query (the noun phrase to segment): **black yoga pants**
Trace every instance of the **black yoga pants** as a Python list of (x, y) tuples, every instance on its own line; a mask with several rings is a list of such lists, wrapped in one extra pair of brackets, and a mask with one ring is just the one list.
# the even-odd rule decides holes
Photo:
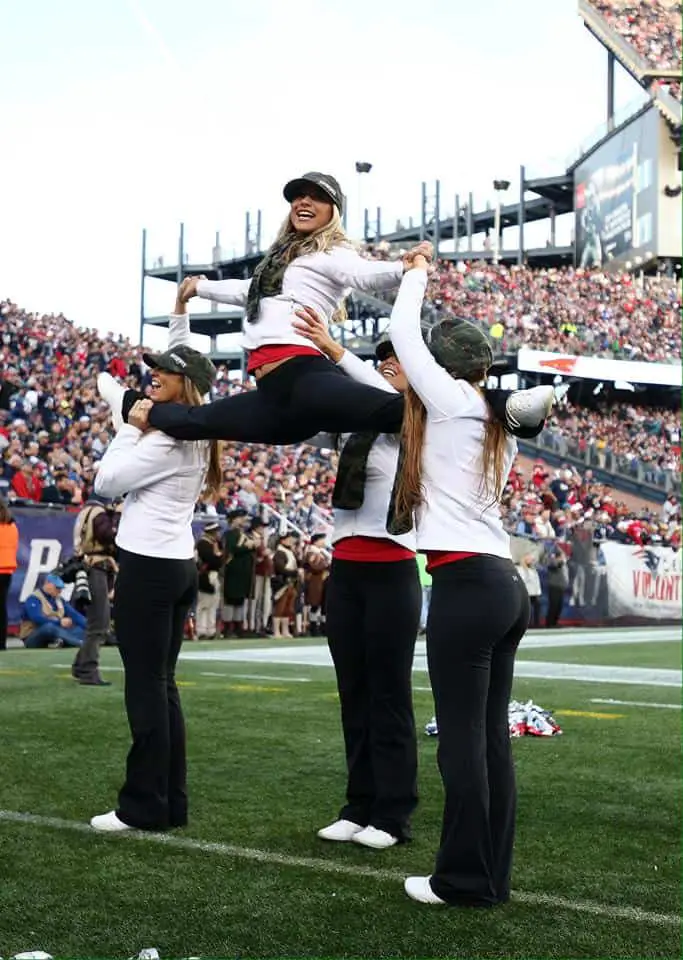
[(152, 426), (175, 438), (185, 440), (213, 439), (272, 444), (285, 444), (302, 442), (319, 432), (339, 433), (372, 430), (394, 434), (400, 431), (403, 413), (403, 396), (366, 386), (351, 379), (337, 366), (323, 357), (301, 356), (290, 359), (260, 379), (255, 390), (194, 407), (172, 403), (156, 404), (150, 412), (149, 421)]
[(446, 794), (440, 846), (430, 886), (439, 897), (451, 904), (489, 906), (509, 900), (516, 808), (516, 786), (508, 723), (508, 712), (516, 650), (529, 622), (529, 601), (527, 591), (510, 560), (480, 554), (433, 569), (432, 593), (427, 628), (427, 655), (438, 729), (438, 763)]
[[(381, 433), (399, 433), (401, 428), (404, 404), (403, 396), (358, 383), (346, 375), (337, 365), (322, 357), (301, 356), (290, 359), (260, 379), (256, 390), (193, 407), (175, 403), (156, 404), (150, 412), (149, 421), (152, 426), (175, 438), (185, 440), (216, 439), (269, 444), (290, 444), (302, 442), (321, 432), (332, 433), (357, 432), (369, 430)], [(506, 423), (506, 403), (511, 391), (486, 390), (486, 396), (496, 419)], [(527, 438), (537, 435), (544, 425), (532, 428), (521, 428), (514, 431), (517, 436)], [(137, 396), (134, 391), (128, 391), (124, 405), (124, 419)]]
[(194, 561), (146, 557), (121, 550), (114, 606), (116, 636), (125, 674), (125, 703), (133, 742), (128, 755), (125, 782), (119, 793), (117, 814), (122, 821), (139, 829), (159, 830), (187, 824), (185, 725), (175, 675), (176, 664), (182, 643), (185, 620), (194, 602), (197, 588), (197, 571)]
[(334, 559), (327, 585), (326, 623), (329, 648), (334, 662), (340, 701), (347, 767), (347, 801), (340, 811), (339, 818), (383, 830), (403, 841), (410, 839), (410, 817), (417, 804), (417, 748), (411, 682), (414, 649), (419, 623), (422, 595), (415, 559), (392, 562), (359, 562)]

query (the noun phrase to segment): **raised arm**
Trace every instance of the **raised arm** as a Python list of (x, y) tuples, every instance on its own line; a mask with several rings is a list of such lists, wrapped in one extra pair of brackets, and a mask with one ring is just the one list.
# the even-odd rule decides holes
[(383, 377), (373, 365), (362, 360), (357, 356), (349, 351), (344, 350), (343, 354), (337, 364), (345, 373), (353, 379), (368, 386), (383, 390), (386, 392), (397, 393), (396, 389)]
[(350, 247), (336, 247), (328, 254), (318, 258), (321, 271), (341, 285), (366, 293), (381, 292), (395, 288), (399, 283), (404, 272), (412, 263), (416, 255), (421, 255), (430, 261), (433, 255), (432, 243), (423, 241), (396, 261), (390, 262), (365, 259)]
[(387, 291), (398, 286), (403, 274), (403, 264), (401, 260), (391, 262), (365, 259), (352, 249), (344, 247), (336, 247), (327, 254), (320, 254), (316, 259), (316, 264), (324, 274), (344, 288), (350, 288), (367, 293)]
[(420, 322), (421, 310), (428, 279), (427, 269), (413, 268), (405, 274), (392, 310), (389, 331), (392, 344), (408, 381), (425, 405), (431, 417), (486, 417), (486, 403), (473, 386), (462, 380), (456, 380), (434, 359), (423, 339)]
[(202, 278), (196, 283), (196, 295), (201, 298), (217, 302), (229, 304), (239, 307), (245, 307), (251, 279), (242, 280), (231, 279), (212, 281)]
[(296, 311), (297, 320), (293, 321), (293, 325), (297, 332), (311, 341), (329, 359), (340, 367), (347, 375), (361, 383), (394, 393), (395, 389), (373, 366), (364, 362), (358, 357), (346, 350), (331, 337), (327, 325), (312, 307), (303, 307)]
[(94, 483), (95, 493), (106, 498), (115, 498), (153, 484), (176, 474), (181, 463), (181, 450), (173, 439), (156, 431), (146, 436), (136, 427), (129, 424), (123, 424), (109, 446), (99, 464)]
[(189, 316), (187, 310), (187, 301), (183, 297), (183, 292), (187, 282), (185, 281), (178, 287), (176, 300), (173, 312), (169, 317), (168, 340), (168, 350), (185, 345), (189, 346), (191, 337)]

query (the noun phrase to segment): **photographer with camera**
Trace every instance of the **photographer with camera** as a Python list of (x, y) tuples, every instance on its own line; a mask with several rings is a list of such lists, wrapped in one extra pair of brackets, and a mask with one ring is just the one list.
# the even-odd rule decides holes
[[(78, 652), (72, 666), (72, 676), (81, 685), (108, 686), (109, 682), (102, 679), (99, 669), (99, 649), (106, 641), (111, 629), (111, 611), (110, 598), (117, 570), (114, 542), (120, 517), (120, 507), (107, 506), (96, 500), (89, 500), (78, 515), (74, 529), (74, 545), (75, 559), (81, 568), (81, 574), (86, 573), (91, 602), (87, 605), (87, 621), (83, 645)], [(78, 584), (77, 578), (72, 601), (75, 607)], [(74, 576), (80, 576), (77, 570)]]

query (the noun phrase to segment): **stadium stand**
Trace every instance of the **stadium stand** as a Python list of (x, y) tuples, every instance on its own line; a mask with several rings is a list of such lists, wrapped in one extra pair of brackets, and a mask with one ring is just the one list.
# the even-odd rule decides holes
[[(504, 354), (523, 346), (558, 352), (662, 363), (681, 362), (680, 284), (665, 275), (648, 276), (639, 281), (629, 272), (606, 273), (569, 267), (533, 270), (526, 266), (495, 264), (486, 261), (452, 262), (441, 261), (427, 297), (440, 315), (459, 315), (484, 322), (490, 329), (502, 324), (499, 348)], [(387, 245), (378, 244), (373, 250), (373, 255), (389, 258), (394, 255)]]
[[(90, 495), (96, 465), (110, 439), (107, 411), (95, 393), (95, 376), (105, 368), (131, 385), (146, 387), (148, 379), (138, 347), (125, 338), (78, 329), (61, 314), (37, 315), (4, 300), (0, 305), (3, 322), (0, 373), (21, 380), (23, 387), (13, 398), (11, 411), (0, 412), (0, 490), (11, 501), (76, 508)], [(656, 277), (639, 290), (631, 277), (550, 270), (533, 273), (525, 268), (442, 264), (431, 298), (440, 310), (475, 316), (489, 324), (503, 323), (509, 342), (547, 345), (664, 362), (680, 358), (680, 330), (675, 321), (680, 298), (672, 282)], [(305, 533), (328, 526), (337, 455), (330, 449), (308, 446), (285, 448), (227, 444), (224, 453), (224, 483), (218, 503), (197, 505), (201, 513), (224, 515), (239, 505), (253, 513), (262, 507), (276, 512)], [(610, 453), (625, 474), (639, 464), (653, 475), (669, 472), (678, 484), (681, 413), (632, 405), (588, 410), (565, 403), (558, 408), (546, 430), (546, 445), (562, 455), (593, 445), (597, 453), (596, 466), (605, 466)], [(605, 486), (591, 480), (590, 470), (582, 479), (574, 469), (573, 488), (580, 482), (586, 504), (601, 498)], [(228, 379), (227, 369), (220, 367), (216, 396), (251, 389), (251, 384)], [(533, 486), (535, 501), (526, 500), (526, 511), (541, 509), (548, 492)], [(618, 514), (619, 524), (635, 518), (634, 510), (621, 501)], [(660, 523), (659, 506), (646, 511), (644, 522), (656, 525)], [(560, 532), (568, 520), (560, 508), (551, 517)], [(608, 528), (607, 537), (623, 535), (618, 525)]]
[[(654, 69), (669, 70), (681, 70), (681, 21), (683, 10), (681, 3), (671, 0), (650, 0), (646, 3), (634, 3), (627, 0), (590, 0), (591, 5), (604, 17), (612, 28), (628, 43), (633, 47), (641, 58)], [(677, 98), (680, 99), (680, 83)]]

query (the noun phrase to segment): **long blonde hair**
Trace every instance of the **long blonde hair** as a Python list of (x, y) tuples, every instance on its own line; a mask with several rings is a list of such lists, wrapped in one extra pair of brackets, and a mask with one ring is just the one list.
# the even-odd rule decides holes
[[(352, 246), (345, 232), (338, 208), (333, 206), (331, 220), (317, 230), (307, 234), (302, 234), (296, 231), (289, 216), (284, 220), (272, 245), (271, 250), (285, 247), (283, 258), (285, 263), (289, 265), (296, 257), (329, 251), (338, 246)], [(347, 320), (347, 312), (343, 303), (335, 312), (331, 321), (337, 323)]]
[[(405, 394), (405, 403), (401, 434), (404, 459), (397, 486), (396, 505), (397, 520), (412, 524), (412, 516), (415, 510), (424, 503), (424, 489), (422, 477), (423, 455), (427, 418), (426, 408), (410, 385)], [(500, 502), (506, 481), (504, 470), (507, 436), (502, 422), (494, 418), (492, 410), (488, 404), (489, 414), (486, 422), (481, 456), (482, 488), (491, 503)], [(476, 377), (475, 383), (484, 378), (483, 373)]]
[[(218, 497), (223, 478), (221, 462), (222, 442), (218, 440), (210, 440), (209, 462), (205, 484), (203, 492), (210, 495), (214, 499)], [(183, 377), (183, 383), (182, 392), (179, 402), (194, 406), (200, 406), (203, 402), (203, 398), (197, 386), (187, 377)]]

